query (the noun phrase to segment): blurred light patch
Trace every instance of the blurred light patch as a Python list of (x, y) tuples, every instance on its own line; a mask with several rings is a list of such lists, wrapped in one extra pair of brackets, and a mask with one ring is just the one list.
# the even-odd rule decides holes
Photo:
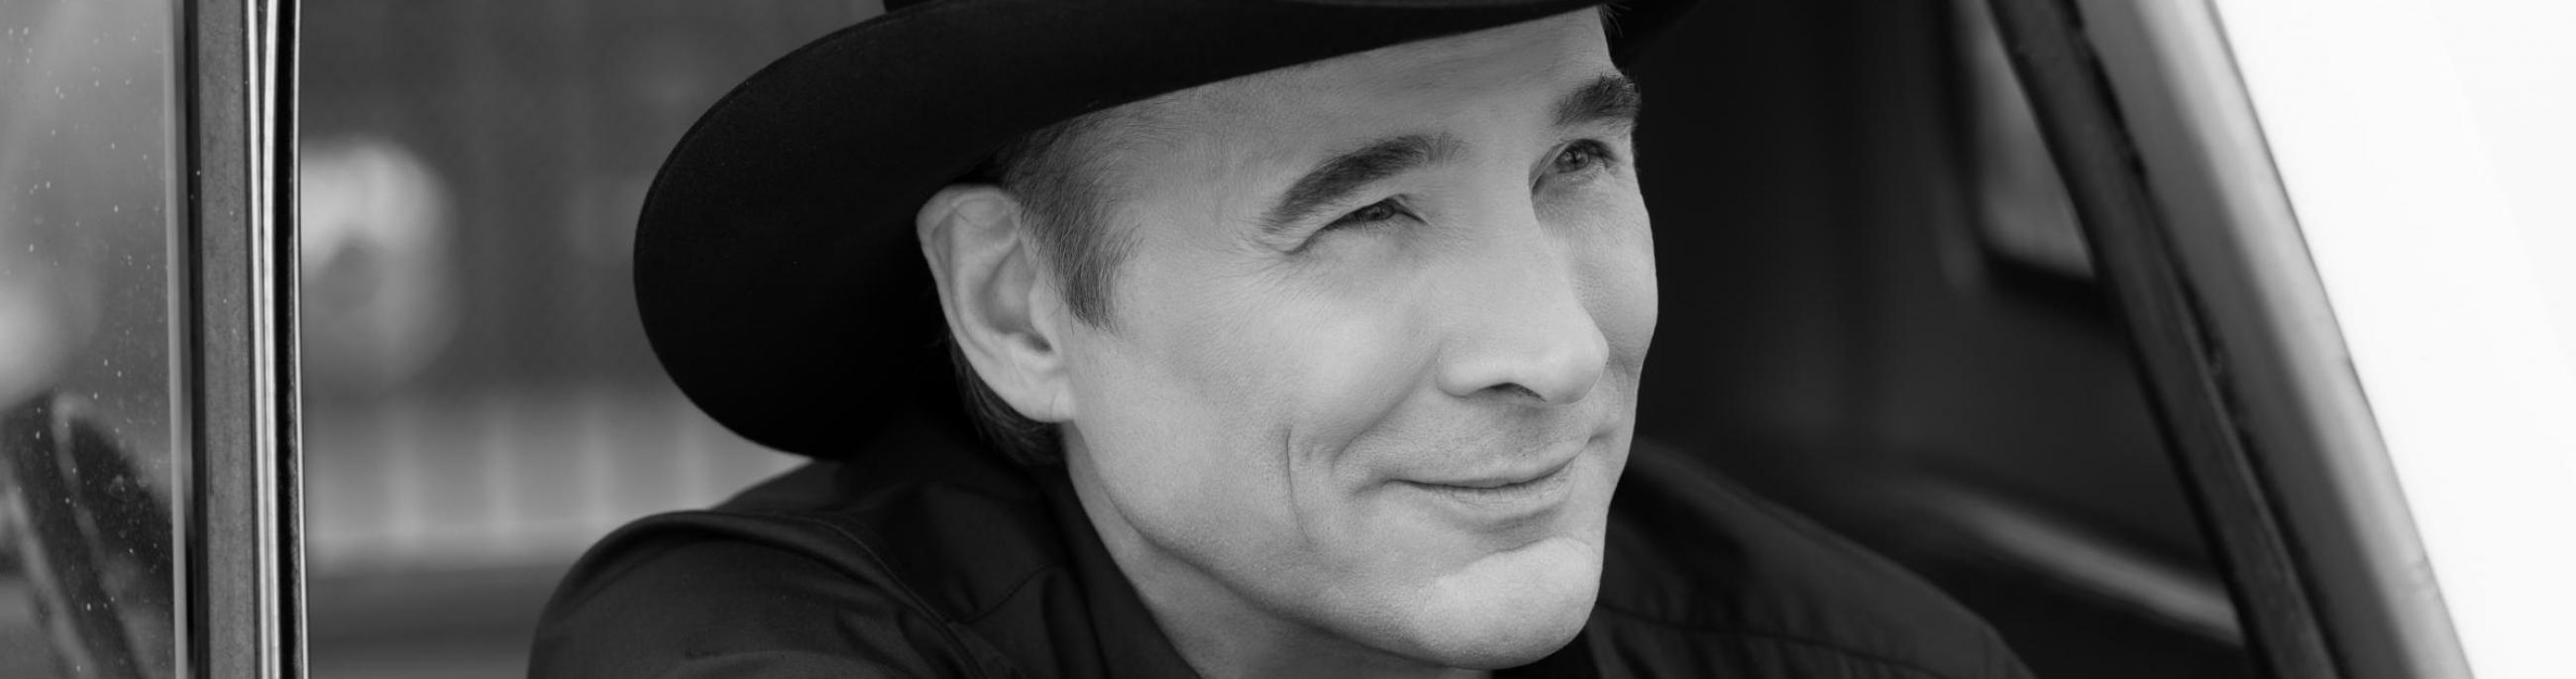
[(444, 184), (418, 156), (393, 140), (359, 134), (343, 138), (308, 141), (302, 145), (299, 232), (301, 240), (303, 371), (312, 378), (338, 381), (333, 387), (374, 392), (395, 387), (418, 372), (452, 335), (457, 315), (448, 245), (451, 227)]

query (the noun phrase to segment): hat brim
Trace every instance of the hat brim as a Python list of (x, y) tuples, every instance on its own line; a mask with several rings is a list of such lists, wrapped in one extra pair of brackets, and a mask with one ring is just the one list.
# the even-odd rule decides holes
[[(1307, 2), (1283, 0), (942, 0), (905, 8), (831, 33), (775, 61), (727, 93), (684, 135), (654, 180), (640, 217), (634, 272), (640, 316), (653, 350), (684, 394), (723, 425), (764, 446), (829, 459), (860, 447), (893, 416), (961, 417), (943, 343), (948, 333), (914, 236), (913, 217), (929, 196), (969, 172), (1003, 144), (1059, 120), (1183, 89), (1366, 50), (1527, 21), (1601, 4), (1598, 0)], [(1688, 0), (1625, 2), (1614, 14), (1613, 56), (1624, 64), (1645, 37), (1683, 11)]]

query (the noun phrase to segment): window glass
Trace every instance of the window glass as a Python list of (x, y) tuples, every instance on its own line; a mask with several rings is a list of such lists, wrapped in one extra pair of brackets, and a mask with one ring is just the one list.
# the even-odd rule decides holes
[(2540, 0), (2479, 0), (2472, 2), (2217, 2), (2274, 159), (2329, 297), (2469, 662), (2479, 676), (2576, 676), (2564, 644), (2576, 630), (2565, 613), (2576, 606), (2576, 544), (2563, 525), (2576, 509), (2576, 343), (2576, 265), (2576, 127), (2576, 45), (2564, 35), (2576, 22), (2576, 5)]
[(173, 506), (186, 468), (175, 457), (183, 448), (172, 346), (182, 326), (171, 263), (180, 237), (174, 142), (172, 2), (131, 1), (0, 0), (0, 676), (172, 677), (178, 652)]
[(504, 0), (423, 3), (400, 0), (340, 0), (303, 5), (301, 55), (301, 237), (310, 659), (316, 676), (504, 676), (521, 674), (537, 615), (553, 585), (582, 549), (619, 524), (659, 511), (707, 506), (798, 461), (739, 439), (701, 414), (669, 383), (644, 340), (632, 301), (631, 239), (646, 187), (679, 134), (734, 83), (798, 45), (877, 11), (874, 3)]

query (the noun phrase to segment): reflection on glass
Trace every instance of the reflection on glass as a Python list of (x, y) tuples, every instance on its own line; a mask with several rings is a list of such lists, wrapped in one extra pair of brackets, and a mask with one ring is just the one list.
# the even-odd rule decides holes
[(1990, 17), (1980, 3), (1968, 2), (1958, 4), (1963, 54), (1968, 67), (1964, 83), (1971, 113), (1971, 134), (1977, 153), (1979, 227), (1985, 245), (2004, 262), (2084, 281), (2094, 277), (2091, 258), (2065, 188)]
[(171, 254), (176, 239), (170, 3), (132, 0), (0, 0), (0, 677), (173, 677), (177, 652), (172, 498), (176, 480), (172, 352), (174, 324)]

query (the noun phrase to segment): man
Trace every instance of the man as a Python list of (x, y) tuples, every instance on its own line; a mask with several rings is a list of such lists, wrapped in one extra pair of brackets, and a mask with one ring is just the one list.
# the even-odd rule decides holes
[[(1640, 95), (1618, 68), (1641, 36), (1680, 12), (1672, 1), (1601, 10), (1586, 2), (1376, 3), (947, 0), (900, 8), (785, 57), (720, 102), (674, 152), (648, 202), (638, 246), (638, 288), (655, 348), (690, 397), (738, 432), (825, 460), (707, 511), (654, 517), (619, 531), (586, 556), (549, 606), (532, 673), (543, 676), (1476, 676), (1498, 670), (1544, 676), (2022, 677), (2020, 665), (1981, 622), (1903, 572), (1630, 438), (1637, 390), (1657, 313), (1651, 230), (1631, 160)], [(918, 375), (943, 336), (964, 394), (960, 408)]]

